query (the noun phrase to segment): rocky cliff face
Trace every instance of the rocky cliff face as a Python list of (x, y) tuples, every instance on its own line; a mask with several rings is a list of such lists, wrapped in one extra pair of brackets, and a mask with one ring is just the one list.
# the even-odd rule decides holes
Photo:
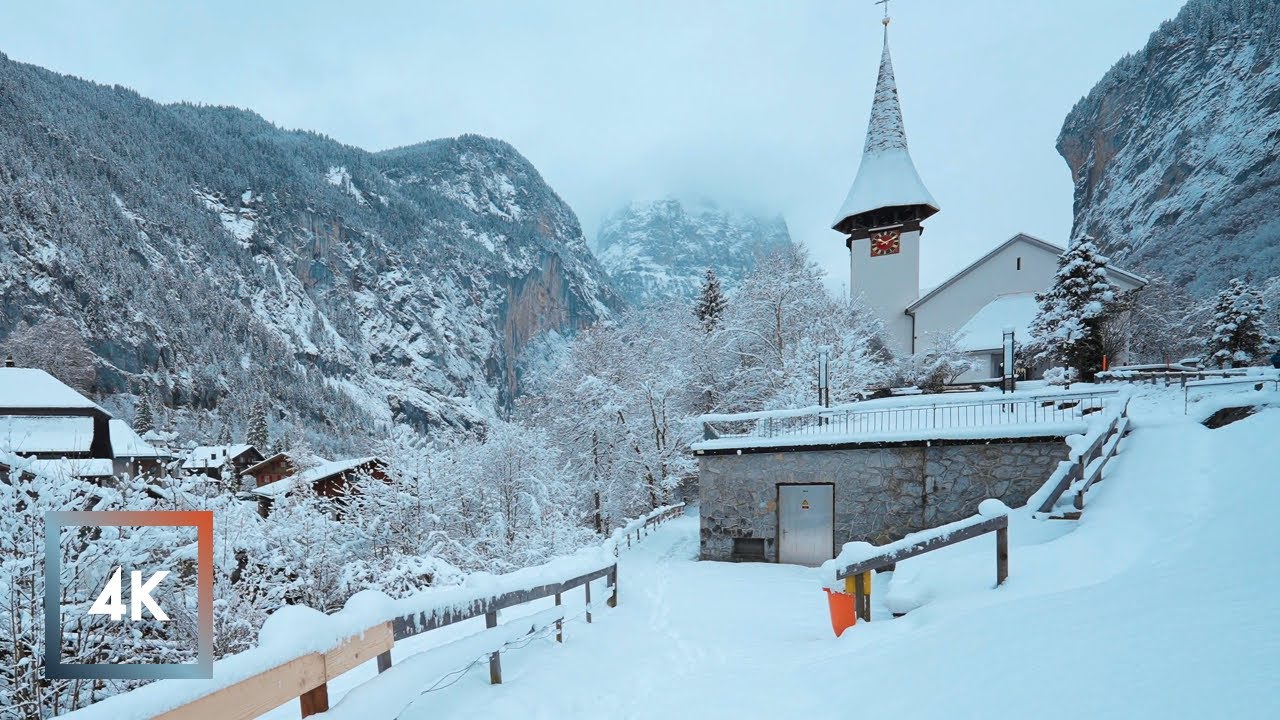
[(1057, 145), (1075, 178), (1075, 234), (1093, 235), (1119, 263), (1161, 274), (1201, 295), (1211, 294), (1236, 275), (1259, 280), (1280, 273), (1280, 163), (1280, 5), (1271, 0), (1190, 0), (1177, 17), (1161, 26), (1142, 50), (1121, 60), (1068, 115)]
[(595, 242), (601, 261), (624, 297), (632, 303), (640, 305), (667, 298), (691, 299), (699, 293), (707, 267), (713, 268), (726, 287), (732, 287), (754, 266), (756, 258), (792, 242), (786, 224), (780, 216), (771, 218), (722, 209), (710, 204), (685, 204), (673, 197), (655, 202), (632, 204), (615, 212), (604, 221)]
[(621, 303), (586, 244), (575, 215), (516, 150), (500, 141), (469, 135), (373, 154), (312, 133), (281, 130), (251, 112), (228, 108), (157, 104), (123, 88), (96, 85), (0, 57), (0, 342), (16, 326), (56, 315), (73, 318), (99, 358), (98, 391), (120, 407), (132, 406), (132, 396), (148, 395), (208, 430), (228, 424), (238, 433), (257, 397), (270, 397), (279, 423), (304, 427), (324, 445), (359, 444), (398, 422), (421, 429), (478, 424), (507, 404), (516, 391), (516, 358), (529, 341), (546, 330), (568, 331), (595, 322)]

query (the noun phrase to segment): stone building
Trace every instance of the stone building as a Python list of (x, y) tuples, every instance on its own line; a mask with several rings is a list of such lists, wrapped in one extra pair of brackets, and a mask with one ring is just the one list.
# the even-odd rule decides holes
[(997, 498), (1012, 506), (1022, 505), (1069, 455), (1060, 425), (1040, 431), (1028, 430), (1021, 437), (929, 439), (924, 429), (918, 439), (858, 442), (836, 436), (828, 444), (816, 439), (804, 447), (751, 437), (703, 441), (694, 446), (698, 461), (702, 560), (752, 560), (816, 565), (834, 556), (840, 545), (854, 540), (883, 544), (908, 534), (971, 516), (983, 499)]

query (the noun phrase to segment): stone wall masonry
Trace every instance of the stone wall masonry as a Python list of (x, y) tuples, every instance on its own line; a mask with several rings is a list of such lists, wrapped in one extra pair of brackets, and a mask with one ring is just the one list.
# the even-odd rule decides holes
[(701, 559), (731, 560), (735, 538), (765, 539), (766, 560), (777, 561), (777, 485), (783, 483), (835, 483), (835, 548), (855, 539), (880, 544), (899, 539), (909, 533), (972, 516), (981, 501), (993, 496), (1012, 506), (1022, 505), (1068, 455), (1068, 448), (1062, 438), (1034, 438), (1014, 442), (926, 444), (916, 443), (887, 447), (850, 446), (832, 449), (707, 455), (698, 456), (701, 527)]

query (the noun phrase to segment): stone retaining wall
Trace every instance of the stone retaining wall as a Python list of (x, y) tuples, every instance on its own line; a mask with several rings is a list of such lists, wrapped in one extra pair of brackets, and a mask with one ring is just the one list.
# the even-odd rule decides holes
[(909, 533), (972, 516), (981, 500), (995, 496), (1011, 506), (1022, 505), (1068, 455), (1068, 448), (1062, 438), (1032, 438), (1015, 441), (935, 444), (906, 443), (891, 447), (854, 446), (816, 450), (699, 455), (698, 459), (702, 560), (731, 560), (735, 537), (764, 539), (766, 560), (777, 560), (777, 485), (781, 483), (835, 483), (835, 551), (844, 543), (859, 540), (880, 544), (898, 539)]

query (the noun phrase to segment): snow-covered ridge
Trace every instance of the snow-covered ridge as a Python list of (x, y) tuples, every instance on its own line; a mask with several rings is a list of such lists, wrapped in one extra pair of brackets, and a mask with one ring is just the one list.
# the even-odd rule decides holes
[(769, 217), (725, 209), (709, 203), (686, 203), (673, 197), (653, 202), (634, 202), (607, 217), (596, 235), (595, 244), (601, 262), (625, 297), (634, 304), (641, 305), (672, 298), (688, 300), (698, 295), (708, 266), (715, 271), (727, 289), (732, 289), (754, 265), (757, 257), (792, 243), (782, 217)]
[(1165, 276), (1201, 297), (1217, 291), (1232, 277), (1250, 277), (1257, 281), (1280, 273), (1280, 230), (1272, 210), (1280, 199), (1280, 175), (1276, 139), (1280, 134), (1280, 55), (1280, 5), (1268, 0), (1189, 0), (1177, 16), (1155, 32), (1142, 50), (1121, 60), (1069, 114), (1058, 137), (1058, 148), (1070, 167), (1075, 181), (1074, 236), (1092, 235), (1118, 263)]

